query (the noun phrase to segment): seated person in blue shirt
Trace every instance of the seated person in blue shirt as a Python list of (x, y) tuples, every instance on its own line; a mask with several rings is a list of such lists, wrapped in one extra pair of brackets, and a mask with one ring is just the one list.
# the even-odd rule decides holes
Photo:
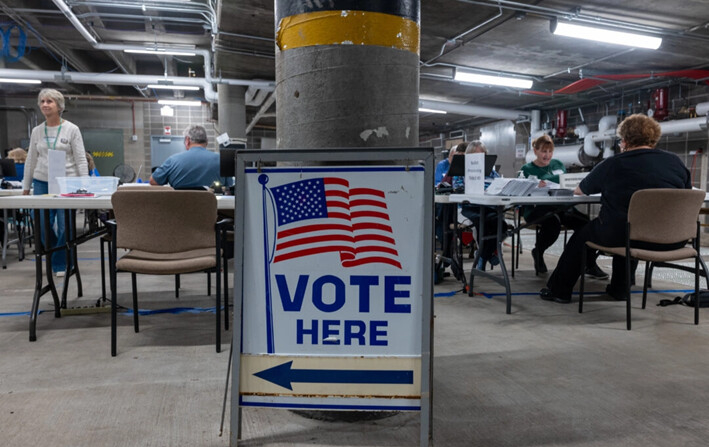
[[(454, 178), (447, 175), (448, 170), (450, 166), (450, 161), (454, 155), (460, 155), (464, 154), (467, 146), (466, 143), (460, 143), (455, 147), (450, 149), (448, 160), (448, 167), (443, 174), (441, 180), (436, 183), (436, 188), (449, 188), (454, 187), (463, 188), (463, 177), (457, 177)], [(439, 242), (443, 243), (444, 226), (452, 224), (452, 222), (443, 222), (443, 204), (435, 204), (435, 235)], [(449, 215), (449, 219), (453, 217)]]
[(220, 175), (220, 158), (218, 153), (207, 150), (208, 138), (204, 127), (197, 125), (191, 125), (184, 132), (184, 143), (187, 151), (172, 155), (159, 166), (153, 173), (149, 181), (151, 185), (163, 185), (168, 184), (176, 189), (193, 189), (208, 188), (215, 182), (221, 182)]
[(448, 152), (446, 157), (437, 164), (436, 167), (434, 179), (434, 184), (437, 185), (443, 180), (443, 178), (447, 173), (450, 167), (451, 162), (453, 156), (456, 152), (452, 147)]
[(21, 148), (16, 148), (9, 151), (7, 155), (7, 159), (12, 159), (15, 163), (16, 176), (12, 177), (5, 177), (5, 180), (19, 181), (23, 181), (25, 163), (27, 156), (27, 151)]
[(91, 154), (87, 150), (86, 155), (86, 156), (88, 167), (89, 175), (92, 176), (96, 177), (100, 176), (99, 172), (96, 168), (94, 160)]
[[(491, 239), (486, 239), (484, 246), (484, 250), (480, 255), (476, 268), (483, 271), (487, 262), (492, 266), (499, 264), (499, 259), (496, 253), (496, 248), (495, 237), (497, 230), (497, 213), (486, 213), (484, 233), (483, 237), (491, 237)], [(479, 229), (480, 207), (464, 203), (461, 207), (461, 214), (473, 222), (473, 224)], [(484, 144), (478, 140), (474, 140), (468, 144), (465, 153), (468, 154), (478, 153), (489, 154)], [(493, 168), (490, 176), (485, 176), (485, 187), (486, 189), (494, 178), (500, 177), (499, 173)], [(507, 226), (504, 222), (502, 231), (506, 234)]]

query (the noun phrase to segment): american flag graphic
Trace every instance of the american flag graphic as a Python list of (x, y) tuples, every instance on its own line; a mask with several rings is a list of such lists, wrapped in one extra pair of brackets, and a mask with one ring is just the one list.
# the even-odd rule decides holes
[(276, 187), (270, 188), (275, 204), (277, 219), (276, 246), (273, 261), (275, 263), (305, 256), (317, 255), (328, 252), (339, 252), (342, 267), (352, 267), (367, 264), (388, 264), (401, 269), (383, 191), (369, 188), (351, 188), (347, 180), (335, 177), (325, 177), (298, 181)]

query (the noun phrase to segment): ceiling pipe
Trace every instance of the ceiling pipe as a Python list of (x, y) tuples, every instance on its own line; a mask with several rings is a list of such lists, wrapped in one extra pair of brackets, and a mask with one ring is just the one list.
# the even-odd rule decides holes
[(625, 31), (633, 31), (664, 36), (678, 37), (687, 38), (704, 41), (708, 41), (709, 37), (702, 34), (691, 34), (691, 33), (667, 28), (663, 28), (619, 20), (595, 15), (585, 14), (580, 9), (574, 13), (567, 10), (545, 7), (508, 0), (457, 0), (460, 2), (469, 4), (499, 8), (539, 15), (545, 17), (551, 18), (553, 17), (585, 23), (623, 29)]
[(517, 121), (530, 120), (530, 112), (526, 111), (506, 109), (492, 107), (452, 103), (433, 100), (419, 99), (419, 108), (423, 108), (441, 110), (452, 113), (469, 116), (473, 116), (512, 120)]
[[(498, 14), (487, 20), (475, 26), (452, 38), (446, 40), (442, 46), (439, 54), (425, 62), (421, 62), (421, 64), (427, 66), (444, 55), (445, 51), (447, 45), (452, 42), (457, 44), (459, 39), (461, 39), (470, 33), (480, 28), (497, 19), (503, 15), (502, 9), (500, 6)], [(459, 47), (458, 44), (454, 49)]]
[[(212, 75), (212, 60), (211, 51), (202, 49), (188, 49), (204, 59), (204, 78), (169, 78), (184, 85), (199, 85), (204, 91), (204, 97), (208, 102), (217, 104), (218, 95), (212, 84), (219, 84), (249, 86), (255, 86), (268, 90), (275, 90), (275, 83), (270, 81), (259, 81), (232, 79), (215, 79)], [(134, 81), (126, 82), (125, 78), (116, 78), (109, 82), (97, 80), (108, 78), (104, 73), (84, 73), (88, 78), (76, 73), (65, 74), (61, 73), (60, 79), (70, 76), (68, 82), (83, 83), (89, 84), (94, 83), (102, 83), (117, 85), (134, 85), (148, 83), (157, 83), (166, 78), (144, 75), (136, 75), (130, 74), (113, 76), (121, 76), (130, 77)], [(53, 0), (56, 6), (61, 10), (74, 26), (89, 42), (96, 49), (110, 51), (122, 51), (126, 49), (133, 49), (144, 50), (148, 45), (135, 46), (116, 44), (99, 43), (84, 26), (63, 0)], [(56, 72), (44, 72), (44, 76), (50, 76), (56, 79)], [(159, 46), (167, 50), (172, 49), (185, 50), (185, 48), (174, 48)], [(8, 77), (21, 78), (27, 75), (14, 76), (8, 73)], [(137, 79), (150, 79), (150, 82), (142, 82)], [(43, 78), (49, 82), (55, 82), (54, 80)], [(40, 76), (34, 72), (34, 78)], [(199, 83), (191, 82), (198, 79)]]
[(93, 45), (97, 44), (97, 40), (81, 22), (71, 10), (69, 6), (62, 0), (53, 0), (53, 2), (57, 7), (66, 17), (83, 37)]
[(706, 131), (709, 117), (699, 117), (697, 118), (691, 118), (682, 120), (666, 121), (659, 123), (662, 130), (663, 134)]
[[(176, 50), (189, 52), (193, 52), (197, 55), (203, 58), (205, 78), (177, 77), (170, 77), (176, 84), (189, 85), (199, 85), (204, 91), (204, 97), (208, 102), (216, 104), (218, 101), (218, 95), (212, 84), (220, 84), (244, 86), (251, 86), (270, 91), (275, 90), (275, 82), (262, 80), (248, 80), (234, 79), (214, 78), (212, 74), (212, 54), (210, 50), (195, 48), (160, 46), (159, 48), (167, 50)], [(100, 50), (114, 51), (133, 50), (144, 50), (151, 45), (133, 46), (120, 44), (98, 43), (93, 47)], [(187, 83), (191, 79), (200, 79), (201, 83), (197, 84)], [(154, 80), (149, 83), (157, 83)], [(142, 76), (140, 75), (129, 75), (132, 76)], [(164, 81), (164, 77), (159, 78)], [(132, 84), (123, 84), (126, 85), (132, 85), (136, 82)]]
[[(567, 167), (572, 165), (583, 166), (589, 165), (583, 160), (589, 157), (594, 160), (601, 154), (601, 150), (595, 143), (612, 141), (616, 136), (616, 125), (617, 119), (614, 115), (605, 116), (599, 120), (599, 130), (585, 135), (582, 145), (576, 144), (555, 146), (554, 158), (559, 160)], [(709, 127), (709, 116), (702, 117), (660, 122), (660, 126), (663, 134), (707, 131)], [(606, 145), (602, 158), (607, 158), (613, 155), (610, 145)], [(529, 150), (526, 155), (525, 160), (530, 163), (535, 157), (533, 151)], [(696, 106), (706, 112), (709, 108), (709, 103), (701, 103)]]
[[(82, 84), (94, 84), (99, 83), (109, 85), (123, 85), (150, 84), (163, 82), (166, 77), (159, 75), (141, 75), (110, 73), (97, 73), (50, 71), (23, 70), (15, 69), (0, 69), (0, 77), (19, 79), (27, 78), (38, 79), (44, 82), (62, 82)], [(213, 79), (190, 77), (169, 77), (175, 84), (202, 87), (206, 92), (213, 91), (212, 83), (232, 85), (252, 86), (272, 91), (275, 87), (273, 81), (225, 79)], [(204, 98), (211, 102), (206, 93)]]

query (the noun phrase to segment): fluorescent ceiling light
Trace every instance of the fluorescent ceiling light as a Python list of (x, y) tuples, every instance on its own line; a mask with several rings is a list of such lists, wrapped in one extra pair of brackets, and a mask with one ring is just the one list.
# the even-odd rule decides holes
[(146, 49), (142, 50), (132, 49), (126, 49), (123, 51), (127, 53), (142, 54), (167, 55), (195, 56), (197, 54), (189, 51), (158, 49)]
[(455, 81), (488, 85), (494, 85), (511, 87), (515, 88), (528, 89), (532, 87), (533, 81), (529, 79), (508, 77), (487, 75), (461, 71), (456, 68), (454, 77)]
[(424, 108), (419, 107), (418, 110), (420, 112), (429, 113), (446, 114), (447, 112), (443, 110), (434, 109)]
[(41, 84), (41, 80), (31, 79), (18, 79), (4, 78), (0, 78), (0, 83), (10, 83), (31, 84)]
[(199, 106), (201, 105), (201, 101), (195, 100), (158, 100), (158, 104), (165, 105), (171, 105), (192, 106)]
[(662, 38), (632, 33), (624, 32), (560, 22), (552, 19), (551, 26), (551, 31), (553, 34), (613, 44), (644, 48), (654, 50), (659, 48), (662, 42)]
[(170, 84), (169, 84), (148, 84), (147, 86), (148, 88), (159, 89), (185, 90), (197, 91), (201, 88), (197, 86), (174, 85)]

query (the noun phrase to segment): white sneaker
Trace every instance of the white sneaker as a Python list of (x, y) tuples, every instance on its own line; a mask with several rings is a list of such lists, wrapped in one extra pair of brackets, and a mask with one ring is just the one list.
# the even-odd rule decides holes
[(60, 278), (65, 276), (65, 271), (59, 271), (55, 272), (56, 277)]

